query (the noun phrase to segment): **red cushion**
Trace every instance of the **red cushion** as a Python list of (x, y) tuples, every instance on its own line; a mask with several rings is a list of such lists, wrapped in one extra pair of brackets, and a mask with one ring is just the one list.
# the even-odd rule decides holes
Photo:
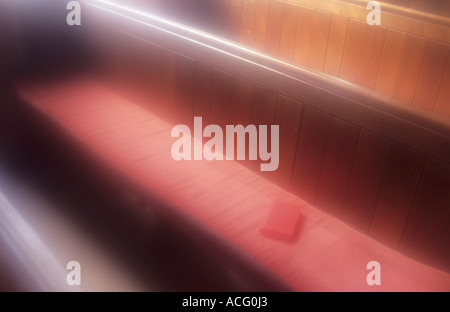
[[(449, 274), (416, 262), (376, 242), (257, 175), (234, 161), (173, 161), (170, 150), (174, 139), (170, 135), (172, 126), (146, 110), (133, 104), (104, 87), (91, 81), (82, 79), (67, 79), (52, 83), (37, 82), (30, 84), (20, 84), (18, 88), (24, 99), (60, 125), (101, 159), (123, 174), (124, 178), (138, 185), (173, 205), (172, 213), (187, 221), (195, 219), (198, 224), (213, 230), (224, 239), (238, 246), (276, 274), (294, 289), (300, 291), (450, 291)], [(366, 267), (370, 261), (378, 261), (381, 265), (381, 286), (369, 286), (365, 279), (369, 272)], [(285, 238), (297, 237), (289, 243), (261, 235), (260, 229), (263, 223), (263, 233)], [(300, 214), (300, 225), (296, 236), (295, 231)], [(273, 206), (277, 201), (285, 204)]]

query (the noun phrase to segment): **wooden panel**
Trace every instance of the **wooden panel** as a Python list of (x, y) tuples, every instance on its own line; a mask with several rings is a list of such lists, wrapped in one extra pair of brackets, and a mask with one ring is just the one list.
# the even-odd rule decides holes
[(176, 57), (176, 67), (175, 86), (175, 90), (174, 109), (173, 116), (177, 122), (183, 123), (187, 125), (193, 125), (194, 109), (193, 111), (194, 93), (194, 76), (195, 64), (193, 59), (177, 54)]
[(306, 66), (308, 62), (308, 58), (311, 40), (312, 31), (314, 18), (314, 10), (307, 8), (303, 7), (299, 7), (298, 16), (296, 36), (295, 42), (294, 57), (294, 63), (299, 65)]
[(194, 110), (194, 116), (202, 117), (205, 124), (209, 124), (209, 116), (211, 103), (212, 99), (213, 85), (213, 71), (211, 67), (202, 64), (197, 62), (195, 66), (195, 87)]
[(338, 77), (341, 69), (342, 56), (344, 51), (345, 41), (347, 34), (348, 18), (337, 14), (333, 14), (330, 30), (330, 34), (328, 42), (327, 52), (324, 70), (325, 73)]
[[(148, 58), (148, 54), (153, 46), (142, 40), (136, 40), (135, 38), (129, 37), (123, 44), (128, 50), (127, 55), (128, 56), (119, 61), (123, 63), (122, 79), (125, 79), (126, 90), (124, 94), (126, 97), (135, 103), (144, 107), (149, 107), (150, 91), (149, 93), (150, 73), (154, 66), (152, 61), (151, 65)], [(161, 47), (157, 49), (161, 51)]]
[(429, 159), (425, 168), (422, 184), (418, 192), (417, 198), (408, 221), (400, 247), (400, 250), (417, 258), (428, 263), (433, 262), (438, 254), (441, 244), (446, 233), (450, 218), (450, 166), (446, 164), (430, 159)]
[(391, 0), (389, 1), (385, 1), (387, 2), (404, 7), (409, 7), (410, 3), (410, 0)]
[(430, 110), (434, 110), (435, 104), (437, 97), (450, 50), (450, 46), (439, 43), (433, 41), (429, 41), (423, 64), (422, 71), (420, 75), (419, 81), (416, 94), (414, 101), (414, 105)]
[(373, 133), (363, 129), (361, 132), (356, 153), (345, 200), (342, 211), (339, 215), (340, 218), (347, 221), (351, 224), (364, 232), (368, 232), (369, 230), (382, 182), (387, 162), (390, 145), (389, 141)]
[(383, 180), (383, 186), (381, 191), (379, 197), (371, 227), (370, 232), (374, 237), (383, 243), (393, 248), (398, 248), (401, 238), (419, 183), (425, 161), (425, 157), (423, 155), (399, 145), (392, 144), (386, 174)]
[[(102, 61), (104, 61), (106, 66), (107, 75), (106, 79), (111, 79), (113, 83), (115, 82), (119, 82), (123, 79), (123, 75), (122, 75), (125, 70), (125, 64), (124, 60), (126, 57), (126, 53), (123, 48), (123, 40), (124, 34), (117, 36), (117, 34), (112, 35), (108, 33), (108, 37), (102, 39), (105, 40), (110, 40), (107, 42), (101, 43), (103, 46), (100, 55), (102, 55)], [(160, 54), (159, 48), (156, 55)]]
[(160, 82), (160, 71), (162, 70), (161, 65), (160, 59), (160, 55), (158, 52), (162, 48), (149, 44), (146, 50), (148, 63), (148, 75), (149, 79), (148, 86), (150, 92), (150, 97), (154, 98), (156, 93), (157, 93), (159, 88)]
[(318, 189), (315, 202), (319, 207), (336, 215), (340, 212), (344, 201), (350, 175), (360, 132), (360, 128), (338, 119), (333, 118), (331, 122), (325, 153)]
[(356, 83), (358, 79), (359, 75), (360, 66), (361, 58), (361, 52), (364, 47), (364, 40), (367, 27), (367, 24), (353, 19), (350, 19), (348, 23), (347, 37), (344, 49), (340, 75), (341, 78), (347, 80), (347, 81)]
[(233, 77), (233, 91), (231, 111), (231, 116), (230, 123), (234, 125), (241, 124), (245, 126), (251, 123), (251, 118), (253, 96), (253, 85), (251, 82), (241, 79), (237, 77)]
[(239, 41), (240, 39), (241, 24), (242, 12), (242, 0), (229, 0), (230, 2), (230, 21), (229, 19), (231, 33), (230, 34), (230, 38), (234, 41)]
[(386, 37), (385, 47), (383, 53), (382, 62), (381, 62), (375, 90), (388, 95), (392, 96), (394, 91), (395, 82), (396, 82), (403, 54), (406, 37), (405, 33), (396, 31), (391, 29), (388, 29)]
[(295, 44), (295, 34), (297, 25), (298, 13), (298, 7), (289, 3), (285, 3), (283, 11), (283, 19), (281, 33), (281, 37), (278, 56), (283, 60), (292, 61), (293, 57), (294, 50)]
[(364, 44), (363, 48), (361, 51), (361, 55), (358, 78), (357, 83), (362, 86), (367, 88), (374, 89), (376, 84), (377, 78), (378, 73), (384, 47), (385, 40), (386, 34), (386, 28), (381, 26), (374, 27), (370, 26), (366, 26), (367, 28), (365, 33)]
[[(256, 85), (254, 87), (252, 111), (251, 123), (257, 126), (262, 125), (268, 125), (268, 138), (270, 138), (270, 127), (274, 122), (275, 115), (277, 104), (277, 94), (267, 88)], [(249, 166), (258, 172), (260, 171), (260, 164), (262, 161), (258, 158), (258, 162), (252, 161)], [(267, 147), (269, 151), (271, 148), (271, 140), (268, 139)], [(273, 175), (273, 171), (268, 173), (269, 176)]]
[(427, 40), (413, 35), (407, 35), (405, 42), (405, 46), (403, 56), (401, 61), (395, 86), (393, 96), (408, 103), (412, 104), (419, 78), (427, 45)]
[(158, 110), (167, 117), (173, 110), (174, 96), (175, 74), (175, 54), (169, 50), (161, 49), (161, 67), (165, 70), (161, 70), (160, 87), (160, 97), (162, 105)]
[(443, 10), (443, 15), (446, 16), (450, 16), (450, 3), (449, 1), (445, 1), (444, 7)]
[(229, 122), (230, 118), (231, 107), (233, 87), (233, 83), (232, 76), (222, 71), (215, 69), (214, 72), (214, 85), (213, 94), (210, 113), (210, 122), (221, 126), (223, 130)]
[(435, 14), (441, 14), (444, 7), (444, 2), (441, 0), (428, 0), (426, 3), (425, 10), (428, 12)]
[(280, 43), (280, 37), (283, 19), (283, 12), (284, 2), (276, 0), (271, 0), (269, 3), (269, 9), (268, 22), (266, 31), (265, 46), (264, 51), (277, 57)]
[[(423, 9), (419, 9), (415, 11), (410, 10), (406, 11), (400, 8), (395, 8), (384, 6), (382, 14), (382, 26), (392, 29), (442, 42), (450, 43), (450, 30), (447, 23), (444, 18), (450, 16), (448, 14), (450, 6), (447, 0), (444, 7), (439, 14), (442, 18), (437, 19), (428, 13)], [(301, 6), (310, 8), (312, 10), (320, 10), (358, 20), (365, 22), (368, 12), (362, 0), (340, 1), (336, 0), (330, 1), (304, 0), (290, 0), (289, 2), (297, 4)]]
[(449, 223), (446, 228), (447, 229), (447, 233), (443, 240), (441, 244), (440, 250), (438, 254), (434, 265), (439, 269), (440, 269), (446, 272), (450, 272), (450, 220)]
[[(136, 70), (138, 66), (138, 42), (133, 37), (129, 36), (123, 34), (123, 35), (118, 36), (117, 40), (120, 42), (120, 45), (115, 47), (119, 50), (118, 53), (120, 58), (116, 60), (119, 63), (116, 68), (120, 70), (115, 73), (120, 73), (118, 80), (119, 84), (118, 85), (122, 93), (127, 97), (133, 97), (134, 94), (136, 81)], [(135, 101), (135, 98), (131, 99)]]
[(443, 77), (441, 84), (439, 94), (436, 103), (435, 111), (439, 113), (450, 117), (450, 55), (447, 61), (447, 64)]
[(410, 3), (410, 7), (414, 9), (421, 10), (425, 10), (426, 2), (426, 0), (411, 0)]
[(269, 0), (257, 0), (256, 3), (254, 17), (253, 31), (253, 35), (251, 39), (251, 46), (260, 51), (264, 51), (266, 34), (267, 25), (268, 21), (269, 9)]
[(328, 135), (331, 116), (315, 109), (305, 105), (303, 115), (295, 163), (292, 185), (295, 192), (303, 199), (309, 202), (313, 202), (315, 198), (316, 193), (321, 171), (324, 152)]
[(273, 124), (274, 120), (277, 103), (277, 94), (269, 89), (256, 85), (254, 88), (253, 100), (252, 111), (252, 123), (256, 125), (269, 125)]
[(293, 171), (299, 133), (303, 109), (303, 105), (300, 103), (292, 100), (283, 96), (279, 96), (278, 101), (275, 119), (275, 124), (279, 125), (279, 167), (276, 173), (276, 177), (282, 186), (287, 186), (290, 184)]
[(254, 17), (255, 11), (255, 6), (256, 0), (242, 0), (242, 12), (241, 23), (240, 38), (240, 42), (244, 45), (251, 46), (252, 42), (253, 30)]
[(332, 14), (327, 12), (317, 10), (315, 13), (314, 18), (312, 31), (312, 35), (308, 57), (308, 66), (314, 70), (323, 71), (325, 62), (327, 48), (331, 22)]
[(96, 29), (93, 35), (98, 36), (97, 46), (95, 46), (95, 52), (103, 56), (101, 57), (99, 65), (100, 71), (103, 81), (113, 85), (117, 85), (123, 77), (121, 72), (124, 70), (123, 61), (125, 57), (125, 51), (123, 51), (123, 42), (122, 38), (124, 35), (118, 36), (110, 31), (103, 31), (100, 29)]
[[(233, 77), (233, 91), (231, 109), (230, 125), (243, 125), (244, 127), (251, 124), (251, 119), (253, 100), (253, 90), (254, 86), (251, 82), (241, 79), (237, 77)], [(240, 162), (245, 165), (249, 165), (249, 143), (250, 142), (246, 141), (245, 148), (245, 161), (235, 160)], [(237, 151), (237, 143), (235, 140), (235, 151)]]

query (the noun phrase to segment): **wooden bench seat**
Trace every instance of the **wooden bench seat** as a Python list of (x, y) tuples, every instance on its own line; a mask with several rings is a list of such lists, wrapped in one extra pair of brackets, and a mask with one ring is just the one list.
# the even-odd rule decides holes
[[(130, 102), (96, 81), (85, 78), (68, 78), (48, 82), (40, 80), (18, 83), (17, 88), (22, 98), (40, 114), (46, 116), (50, 121), (69, 134), (70, 138), (77, 141), (111, 169), (118, 172), (128, 182), (169, 203), (167, 212), (183, 222), (204, 228), (221, 238), (213, 248), (220, 244), (233, 244), (244, 253), (248, 253), (255, 262), (267, 268), (296, 291), (450, 291), (450, 278), (449, 274), (417, 262), (380, 244), (258, 175), (235, 161), (174, 161), (171, 156), (171, 147), (175, 139), (170, 134), (173, 126), (145, 109)], [(297, 205), (301, 212), (301, 221), (296, 240), (289, 243), (263, 236), (259, 230), (275, 201)], [(369, 261), (378, 261), (381, 265), (381, 286), (369, 286), (365, 280), (369, 271), (365, 268)]]

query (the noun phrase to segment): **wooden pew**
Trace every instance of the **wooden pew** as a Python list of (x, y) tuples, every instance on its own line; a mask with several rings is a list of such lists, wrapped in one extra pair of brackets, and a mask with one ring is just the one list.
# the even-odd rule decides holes
[[(359, 272), (350, 265), (371, 261), (364, 253), (381, 258), (389, 264), (388, 274), (391, 285), (383, 289), (436, 289), (429, 284), (448, 290), (448, 275), (417, 263), (373, 241), (365, 235), (369, 235), (387, 246), (448, 272), (449, 205), (450, 129), (448, 118), (426, 112), (375, 92), (250, 51), (220, 38), (211, 37), (146, 15), (137, 15), (113, 6), (87, 6), (92, 18), (86, 18), (101, 59), (98, 77), (108, 88), (100, 87), (95, 83), (91, 90), (99, 98), (107, 93), (117, 107), (98, 106), (98, 115), (88, 116), (92, 125), (110, 110), (114, 118), (104, 123), (104, 135), (117, 131), (113, 122), (128, 115), (143, 116), (146, 131), (157, 125), (165, 125), (152, 142), (153, 148), (140, 144), (133, 146), (152, 160), (145, 163), (150, 174), (136, 176), (143, 168), (130, 169), (134, 162), (115, 159), (121, 145), (112, 144), (97, 151), (114, 166), (145, 189), (170, 201), (175, 214), (193, 216), (254, 256), (297, 290), (368, 289), (352, 276), (345, 277), (345, 283), (339, 286), (327, 280), (327, 274), (338, 274), (341, 279), (346, 271)], [(280, 124), (281, 162), (279, 171), (262, 175), (244, 170), (234, 162), (208, 164), (198, 163), (186, 164), (173, 162), (164, 151), (170, 150), (169, 132), (171, 125), (181, 122), (187, 124), (200, 114), (210, 122), (222, 125), (249, 122), (257, 124)], [(292, 202), (302, 207), (304, 223), (297, 242), (291, 245), (264, 239), (255, 230), (274, 201)], [(27, 101), (77, 135), (86, 135), (81, 125), (67, 123), (64, 119), (83, 107), (69, 107), (67, 115), (58, 115), (57, 107), (66, 104), (57, 101), (54, 108), (50, 104), (52, 90), (69, 90), (77, 86), (69, 80), (66, 85), (23, 85), (19, 88)], [(90, 148), (99, 149), (99, 142), (88, 134), (82, 141)], [(195, 179), (194, 189), (184, 193), (185, 180), (191, 181), (201, 171), (201, 178)], [(236, 202), (218, 205), (231, 193), (237, 193), (238, 207)], [(414, 271), (418, 273), (411, 280), (412, 288), (394, 279), (403, 280)], [(325, 268), (331, 256), (343, 260), (320, 272), (316, 270)], [(50, 94), (41, 100), (36, 98), (43, 89)], [(356, 259), (353, 263), (344, 264), (350, 255)], [(351, 229), (340, 222), (339, 217), (357, 230)], [(192, 199), (192, 192), (206, 195)], [(129, 100), (118, 100), (117, 92)], [(203, 186), (202, 180), (214, 182)], [(236, 191), (236, 185), (240, 185), (242, 193)], [(99, 106), (95, 100), (88, 105)], [(330, 217), (316, 208), (335, 216)], [(257, 212), (262, 206), (265, 213)]]

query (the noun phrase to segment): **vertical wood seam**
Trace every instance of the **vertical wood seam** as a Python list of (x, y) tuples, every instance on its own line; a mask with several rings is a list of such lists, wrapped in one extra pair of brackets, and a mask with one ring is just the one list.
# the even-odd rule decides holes
[[(374, 90), (378, 89), (377, 88), (378, 83), (380, 78), (381, 64), (383, 64), (383, 62), (386, 56), (385, 56), (387, 48), (387, 38), (389, 30), (387, 27), (386, 32), (384, 43), (382, 54), (380, 61), (380, 63), (378, 67), (377, 75), (374, 87), (373, 91)], [(419, 76), (420, 78), (420, 75)]]
[(355, 164), (355, 160), (358, 149), (360, 144), (361, 138), (362, 127), (358, 127), (358, 137), (357, 142), (353, 155), (352, 160), (351, 167), (348, 178), (346, 187), (345, 188), (344, 196), (343, 199), (342, 204), (339, 210), (338, 211), (338, 216), (342, 213), (342, 209), (345, 205), (346, 201), (348, 197), (349, 186), (353, 171), (354, 171)]
[(297, 133), (295, 148), (293, 157), (294, 161), (291, 173), (288, 184), (291, 188), (292, 185), (292, 181), (294, 176), (295, 169), (297, 162), (297, 156), (299, 143), (301, 128), (303, 123), (304, 113), (305, 104), (304, 104), (297, 101), (296, 102), (301, 104), (301, 117), (298, 125), (299, 127)]
[(389, 142), (388, 154), (384, 168), (383, 175), (377, 194), (377, 196), (374, 204), (374, 208), (372, 212), (372, 217), (371, 215), (368, 231), (369, 235), (371, 233), (373, 225), (373, 222), (376, 212), (380, 198), (387, 175), (390, 162), (392, 158), (392, 146), (394, 142), (390, 139)]
[(443, 87), (444, 75), (445, 77), (446, 70), (450, 62), (450, 51), (448, 54), (446, 63), (445, 68), (443, 72), (439, 86), (438, 92), (434, 102), (433, 105), (433, 112), (436, 112), (436, 108), (437, 102), (439, 99), (439, 97), (441, 90)]
[(317, 185), (316, 185), (314, 193), (312, 202), (315, 204), (317, 200), (317, 198), (318, 188), (319, 188), (322, 175), (325, 157), (326, 152), (328, 144), (328, 142), (330, 134), (330, 130), (333, 118), (337, 118), (332, 115), (327, 113), (325, 114), (329, 116), (330, 116), (328, 125), (327, 134), (325, 141), (325, 145), (321, 161), (320, 170), (318, 176), (319, 177)]
[(351, 19), (347, 18), (347, 27), (346, 31), (344, 44), (343, 51), (341, 57), (339, 72), (338, 77), (340, 78), (342, 75), (342, 64), (345, 52), (345, 48), (347, 44), (348, 36), (348, 32), (349, 28), (350, 20)]
[(399, 250), (401, 245), (403, 244), (404, 236), (409, 223), (412, 212), (416, 204), (418, 197), (419, 192), (424, 182), (424, 178), (425, 170), (429, 161), (429, 156), (425, 154), (425, 161), (423, 163), (420, 176), (418, 185), (417, 185), (414, 193), (414, 197), (408, 211), (408, 215), (405, 221), (404, 228), (403, 226), (402, 233), (398, 242), (396, 247), (395, 245), (395, 250)]

